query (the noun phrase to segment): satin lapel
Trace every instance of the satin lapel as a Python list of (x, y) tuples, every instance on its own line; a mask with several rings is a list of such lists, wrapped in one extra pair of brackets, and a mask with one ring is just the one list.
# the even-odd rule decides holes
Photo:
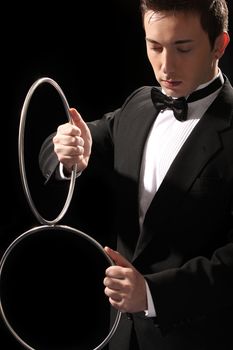
[[(150, 227), (156, 226), (160, 228), (163, 223), (163, 213), (174, 213), (184, 195), (190, 188), (200, 172), (214, 154), (222, 147), (221, 138), (221, 132), (230, 126), (230, 118), (232, 111), (232, 102), (226, 100), (223, 88), (221, 93), (202, 118), (189, 137), (173, 162), (151, 204), (147, 212), (145, 219), (145, 223)], [(140, 236), (138, 242), (135, 252), (134, 259), (143, 251), (153, 237), (153, 231), (149, 234), (143, 231)], [(222, 110), (224, 104), (224, 115)]]
[[(147, 99), (138, 105), (133, 112), (125, 110), (125, 115), (127, 115), (127, 118), (122, 118), (117, 129), (117, 135), (119, 135), (119, 140), (116, 141), (117, 147), (115, 147), (115, 157), (117, 160), (117, 168), (120, 173), (124, 176), (134, 181), (134, 183), (138, 184), (140, 173), (141, 162), (143, 154), (144, 145), (146, 141), (149, 131), (158, 113), (155, 109), (153, 104), (150, 98), (150, 94), (147, 93)], [(122, 153), (124, 155), (122, 158)]]
[(123, 237), (127, 236), (127, 243), (131, 253), (127, 258), (131, 260), (139, 235), (139, 207), (138, 203), (139, 193), (139, 186), (141, 162), (143, 154), (144, 145), (148, 134), (157, 114), (150, 97), (150, 89), (145, 88), (136, 102), (133, 99), (133, 106), (130, 102), (125, 106), (118, 120), (117, 126), (115, 123), (115, 131), (114, 136), (115, 140), (114, 144), (115, 160), (115, 169), (120, 176), (118, 178), (118, 182), (122, 184), (118, 186), (117, 197), (121, 206), (120, 215), (118, 219), (118, 224), (122, 234), (120, 235)]

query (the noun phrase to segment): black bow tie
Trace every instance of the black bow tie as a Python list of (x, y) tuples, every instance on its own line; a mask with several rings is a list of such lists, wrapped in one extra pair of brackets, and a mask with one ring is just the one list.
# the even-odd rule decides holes
[(188, 107), (188, 105), (187, 100), (183, 97), (175, 99), (164, 94), (163, 94), (161, 90), (157, 88), (152, 88), (151, 94), (152, 100), (158, 111), (164, 110), (168, 108), (169, 109), (173, 110), (174, 115), (178, 121), (183, 121), (187, 119)]
[(162, 92), (159, 88), (153, 87), (151, 91), (151, 97), (154, 104), (156, 108), (159, 112), (167, 108), (173, 110), (174, 115), (176, 119), (180, 121), (184, 121), (187, 119), (188, 109), (188, 103), (190, 103), (201, 99), (209, 95), (215, 91), (222, 86), (222, 81), (220, 77), (214, 80), (214, 81), (204, 88), (197, 90), (190, 94), (188, 98), (182, 97), (175, 99), (164, 94)]

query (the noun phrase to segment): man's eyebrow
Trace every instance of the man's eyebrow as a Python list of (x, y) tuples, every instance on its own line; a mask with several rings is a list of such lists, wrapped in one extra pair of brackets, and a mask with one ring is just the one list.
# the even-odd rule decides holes
[[(184, 40), (178, 40), (173, 43), (176, 45), (177, 45), (189, 43), (193, 43), (195, 41), (191, 39), (186, 39)], [(155, 40), (151, 39), (146, 37), (147, 38), (145, 38), (147, 42), (149, 42), (153, 44), (157, 44), (160, 45), (160, 43)]]
[(158, 42), (152, 39), (146, 37), (146, 39), (145, 37), (146, 41), (154, 44), (160, 44)]
[(185, 40), (179, 40), (175, 41), (174, 45), (175, 44), (182, 44), (191, 43), (195, 41), (191, 39), (187, 39)]

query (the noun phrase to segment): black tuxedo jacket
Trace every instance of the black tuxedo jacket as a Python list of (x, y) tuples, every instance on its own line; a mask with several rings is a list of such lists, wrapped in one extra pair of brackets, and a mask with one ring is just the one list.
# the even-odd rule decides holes
[[(134, 314), (129, 317), (123, 314), (119, 325), (110, 342), (110, 349), (119, 350), (128, 350), (133, 326), (136, 332), (140, 350), (194, 350), (233, 349), (233, 219), (232, 215), (233, 205), (233, 89), (227, 78), (218, 96), (194, 129), (171, 165), (147, 212), (141, 233), (139, 229), (139, 203), (138, 199), (140, 169), (144, 146), (150, 129), (158, 113), (151, 100), (151, 87), (142, 87), (131, 94), (120, 109), (105, 115), (102, 119), (88, 123), (93, 139), (93, 149), (89, 165), (77, 181), (93, 176), (115, 193), (113, 205), (114, 223), (112, 227), (117, 237), (117, 248), (146, 278), (151, 291), (157, 314), (157, 318), (146, 318), (143, 313)], [(50, 137), (44, 142), (40, 155), (40, 165), (43, 173), (47, 180), (56, 172), (58, 162), (54, 153)]]

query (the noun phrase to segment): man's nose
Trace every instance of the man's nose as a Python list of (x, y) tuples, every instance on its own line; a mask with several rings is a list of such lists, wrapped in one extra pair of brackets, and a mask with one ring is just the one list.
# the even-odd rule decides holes
[(167, 50), (164, 50), (163, 54), (162, 55), (162, 70), (164, 74), (169, 75), (175, 72), (175, 58), (173, 54)]

